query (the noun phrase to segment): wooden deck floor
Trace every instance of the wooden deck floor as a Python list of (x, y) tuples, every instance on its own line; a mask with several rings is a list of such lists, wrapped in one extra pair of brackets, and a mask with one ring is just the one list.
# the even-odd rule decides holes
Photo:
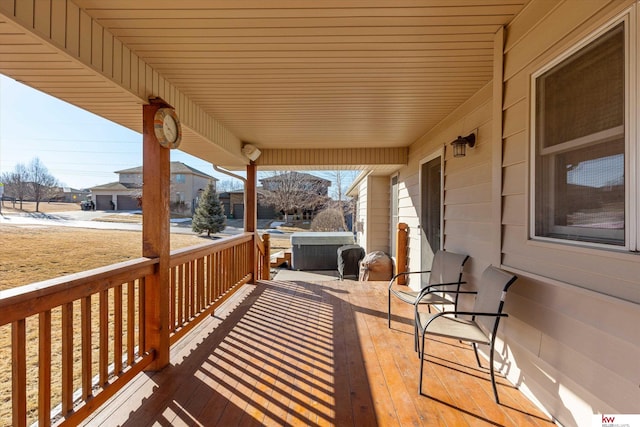
[(332, 280), (320, 282), (278, 281), (261, 282), (257, 287), (247, 285), (228, 311), (217, 313), (172, 349), (172, 364), (161, 372), (142, 375), (85, 423), (89, 425), (166, 426), (196, 425), (205, 426), (297, 425), (374, 426), (410, 425), (439, 426), (493, 425), (498, 426), (549, 426), (553, 424), (516, 389), (498, 376), (501, 405), (494, 404), (488, 371), (477, 368), (471, 347), (454, 341), (428, 340), (424, 395), (417, 394), (419, 360), (414, 352), (410, 306), (398, 302), (392, 330), (386, 326), (386, 285), (380, 282), (368, 283)]

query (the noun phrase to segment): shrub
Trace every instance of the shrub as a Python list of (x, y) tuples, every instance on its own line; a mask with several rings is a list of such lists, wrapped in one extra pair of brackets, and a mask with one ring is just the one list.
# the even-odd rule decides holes
[(327, 209), (320, 212), (313, 220), (311, 224), (311, 231), (346, 231), (346, 226), (344, 216), (340, 210), (336, 209)]

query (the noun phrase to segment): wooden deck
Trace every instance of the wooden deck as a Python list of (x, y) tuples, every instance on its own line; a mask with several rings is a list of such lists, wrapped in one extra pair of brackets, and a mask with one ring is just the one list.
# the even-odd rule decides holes
[(86, 421), (86, 425), (168, 426), (195, 425), (208, 426), (293, 425), (380, 426), (403, 425), (450, 426), (483, 425), (506, 426), (549, 426), (553, 424), (516, 389), (498, 376), (501, 406), (493, 401), (488, 371), (477, 367), (471, 347), (454, 341), (432, 340), (427, 343), (428, 362), (425, 368), (425, 395), (419, 396), (417, 390), (419, 361), (413, 350), (412, 307), (398, 302), (391, 331), (386, 324), (386, 283), (327, 280), (313, 282), (291, 281), (265, 281), (256, 286), (246, 285), (236, 298), (174, 346), (169, 367), (160, 372), (143, 374)]

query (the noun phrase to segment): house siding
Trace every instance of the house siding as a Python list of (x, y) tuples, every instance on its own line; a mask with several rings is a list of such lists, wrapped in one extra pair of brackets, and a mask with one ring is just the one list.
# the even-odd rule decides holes
[(390, 220), (390, 188), (391, 184), (388, 176), (371, 176), (367, 178), (369, 191), (367, 217), (366, 223), (368, 224), (367, 233), (368, 234), (366, 247), (367, 252), (376, 251), (382, 251), (386, 253), (390, 253), (390, 240), (389, 236)]
[[(640, 315), (640, 255), (531, 241), (528, 237), (530, 166), (530, 75), (631, 5), (634, 1), (557, 1), (533, 0), (504, 31), (504, 81), (501, 89), (503, 117), (494, 117), (494, 84), (488, 84), (437, 126), (410, 147), (408, 165), (399, 170), (399, 220), (409, 225), (409, 270), (420, 270), (420, 165), (427, 157), (444, 149), (443, 245), (445, 249), (472, 255), (464, 271), (469, 288), (474, 288), (483, 270), (490, 264), (500, 262), (502, 267), (518, 274), (519, 278), (507, 297), (506, 308), (509, 317), (502, 323), (498, 351), (500, 367), (509, 379), (565, 426), (590, 425), (593, 413), (640, 413), (640, 331), (637, 326)], [(452, 157), (449, 145), (458, 135), (466, 134), (478, 128), (477, 146), (461, 159)], [(502, 135), (495, 135), (495, 120), (501, 120)], [(501, 184), (496, 191), (496, 174)]]
[(508, 300), (507, 309), (511, 316), (505, 324), (504, 333), (507, 353), (511, 354), (506, 366), (509, 379), (527, 391), (564, 425), (589, 425), (593, 413), (640, 413), (640, 333), (635, 325), (640, 317), (640, 258), (634, 254), (579, 248), (566, 245), (534, 242), (528, 239), (529, 197), (530, 103), (529, 83), (532, 74), (545, 64), (572, 47), (579, 41), (632, 5), (633, 1), (573, 1), (555, 2), (533, 1), (506, 30), (504, 74), (502, 185), (502, 266), (519, 274), (520, 278)]
[(367, 222), (368, 202), (368, 180), (365, 178), (360, 184), (358, 190), (358, 199), (356, 217), (357, 242), (361, 246), (368, 252), (368, 246), (367, 231), (370, 226)]
[[(491, 206), (491, 142), (492, 134), (491, 111), (491, 85), (488, 84), (434, 129), (411, 146), (408, 166), (399, 170), (399, 201), (400, 221), (409, 224), (409, 270), (421, 270), (420, 225), (420, 165), (431, 156), (444, 153), (443, 244), (444, 249), (456, 252), (477, 254), (469, 264), (468, 273), (476, 277), (480, 276), (482, 271), (490, 261), (492, 213)], [(449, 144), (459, 135), (469, 133), (478, 128), (476, 146), (467, 152), (467, 156), (462, 159), (454, 159)], [(416, 282), (411, 286), (419, 286)]]

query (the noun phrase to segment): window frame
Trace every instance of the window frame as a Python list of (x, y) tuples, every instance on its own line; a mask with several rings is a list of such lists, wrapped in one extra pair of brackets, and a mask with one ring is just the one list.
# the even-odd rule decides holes
[[(627, 10), (576, 43), (537, 69), (530, 77), (530, 136), (529, 147), (530, 151), (529, 216), (529, 230), (528, 235), (530, 240), (549, 243), (628, 252), (638, 250), (637, 244), (639, 240), (637, 223), (640, 219), (637, 214), (640, 210), (640, 198), (637, 194), (640, 188), (637, 178), (640, 161), (637, 157), (639, 143), (636, 137), (638, 110), (635, 106), (637, 85), (636, 63), (640, 58), (635, 52), (637, 32), (635, 22), (637, 13), (636, 8)], [(545, 185), (542, 181), (538, 184), (536, 175), (543, 159), (539, 158), (537, 135), (537, 82), (540, 77), (578, 52), (593, 43), (620, 24), (624, 25), (624, 78), (623, 121), (622, 125), (552, 146), (540, 149), (540, 157), (550, 153), (577, 149), (588, 146), (589, 142), (597, 139), (601, 142), (608, 139), (613, 139), (623, 133), (624, 143), (624, 224), (624, 245), (593, 242), (538, 235), (536, 233), (536, 220), (538, 216), (536, 201), (538, 185)], [(573, 227), (556, 225), (555, 227)]]

